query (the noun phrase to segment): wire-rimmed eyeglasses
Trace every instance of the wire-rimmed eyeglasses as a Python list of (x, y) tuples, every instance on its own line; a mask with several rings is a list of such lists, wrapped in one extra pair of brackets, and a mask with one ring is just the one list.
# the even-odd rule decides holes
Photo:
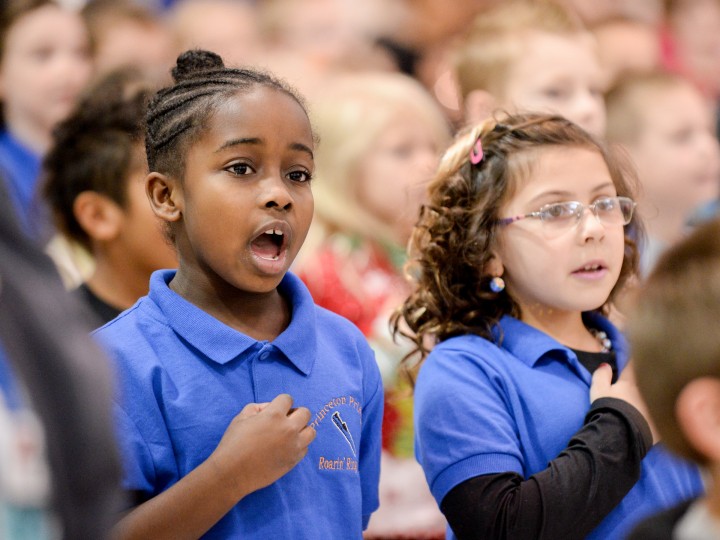
[(556, 228), (564, 228), (578, 223), (587, 207), (603, 225), (626, 225), (631, 221), (636, 204), (633, 200), (627, 197), (615, 196), (617, 197), (605, 197), (598, 199), (591, 204), (587, 205), (577, 201), (558, 202), (544, 205), (538, 211), (523, 215), (499, 219), (498, 224), (505, 226), (520, 220), (528, 218), (540, 219), (544, 225)]

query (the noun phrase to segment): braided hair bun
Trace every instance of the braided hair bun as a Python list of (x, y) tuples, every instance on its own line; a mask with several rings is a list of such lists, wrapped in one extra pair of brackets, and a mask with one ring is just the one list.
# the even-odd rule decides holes
[(199, 73), (225, 68), (222, 58), (217, 54), (210, 51), (198, 49), (194, 49), (185, 52), (178, 56), (175, 67), (173, 67), (171, 73), (173, 78), (176, 83), (194, 78)]

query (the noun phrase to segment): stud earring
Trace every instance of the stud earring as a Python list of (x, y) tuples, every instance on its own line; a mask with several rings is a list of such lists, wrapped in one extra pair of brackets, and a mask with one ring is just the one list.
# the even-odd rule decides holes
[(491, 279), (489, 286), (490, 290), (495, 293), (499, 293), (505, 289), (505, 282), (500, 276), (496, 276)]

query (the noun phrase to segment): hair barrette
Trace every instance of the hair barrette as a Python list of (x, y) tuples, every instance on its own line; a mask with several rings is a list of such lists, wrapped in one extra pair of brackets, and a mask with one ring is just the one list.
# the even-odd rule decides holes
[(470, 162), (474, 165), (478, 165), (482, 160), (484, 155), (482, 147), (481, 138), (478, 138), (476, 142), (472, 148), (470, 152)]

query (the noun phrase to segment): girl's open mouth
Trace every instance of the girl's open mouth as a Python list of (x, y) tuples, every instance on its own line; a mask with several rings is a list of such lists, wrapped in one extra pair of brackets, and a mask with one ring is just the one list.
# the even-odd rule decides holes
[(601, 262), (591, 262), (576, 269), (572, 272), (572, 275), (583, 278), (598, 279), (606, 275), (608, 270), (607, 266)]
[(271, 261), (276, 261), (280, 259), (286, 247), (286, 235), (280, 230), (276, 228), (270, 228), (255, 238), (251, 243), (251, 249), (256, 256), (261, 259)]

